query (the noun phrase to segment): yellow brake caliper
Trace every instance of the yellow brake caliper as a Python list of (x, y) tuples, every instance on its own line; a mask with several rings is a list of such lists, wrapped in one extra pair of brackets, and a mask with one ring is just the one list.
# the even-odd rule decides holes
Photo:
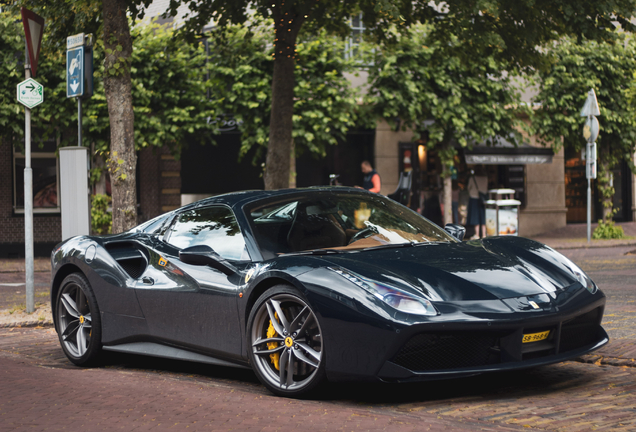
[[(271, 361), (276, 369), (279, 370), (279, 361), (280, 357), (279, 353), (274, 353), (270, 355)], [(267, 338), (276, 337), (277, 333), (270, 319), (269, 326), (267, 332)], [(275, 342), (268, 342), (267, 347), (271, 350), (277, 348), (279, 345)], [(275, 313), (275, 318), (278, 319), (277, 313)]]

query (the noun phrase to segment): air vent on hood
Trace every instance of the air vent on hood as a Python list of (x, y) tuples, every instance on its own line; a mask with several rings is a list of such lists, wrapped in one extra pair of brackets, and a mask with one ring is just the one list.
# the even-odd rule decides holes
[(146, 268), (148, 262), (144, 253), (142, 253), (138, 244), (129, 242), (123, 242), (119, 243), (108, 243), (105, 247), (110, 254), (131, 278), (136, 279), (142, 275)]

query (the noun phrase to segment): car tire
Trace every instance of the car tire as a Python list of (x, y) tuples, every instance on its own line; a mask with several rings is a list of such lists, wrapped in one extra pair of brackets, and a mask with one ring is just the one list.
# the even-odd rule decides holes
[(261, 382), (273, 393), (280, 396), (299, 398), (307, 397), (314, 393), (325, 380), (325, 349), (319, 321), (307, 300), (295, 289), (286, 285), (277, 285), (265, 292), (256, 302), (250, 313), (247, 330), (249, 360), (254, 371)]
[(90, 284), (84, 275), (76, 272), (67, 276), (63, 281), (57, 294), (55, 316), (55, 327), (63, 350), (68, 359), (73, 363), (80, 366), (89, 366), (97, 361), (101, 353), (101, 320), (99, 308)]

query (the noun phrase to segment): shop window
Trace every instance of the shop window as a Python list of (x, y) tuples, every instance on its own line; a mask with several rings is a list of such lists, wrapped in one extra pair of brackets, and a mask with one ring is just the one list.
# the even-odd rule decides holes
[[(55, 152), (55, 143), (45, 143), (41, 149), (34, 143), (31, 154), (31, 165), (33, 176), (33, 213), (60, 213), (59, 188), (59, 164)], [(13, 194), (13, 204), (14, 212), (20, 214), (24, 213), (24, 179), (25, 157), (21, 149), (15, 148), (13, 158), (13, 183), (14, 187)]]

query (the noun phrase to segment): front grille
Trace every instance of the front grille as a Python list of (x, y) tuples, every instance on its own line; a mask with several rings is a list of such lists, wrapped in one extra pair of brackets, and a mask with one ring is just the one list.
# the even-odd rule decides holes
[[(532, 360), (570, 351), (588, 346), (599, 341), (601, 336), (600, 323), (603, 308), (598, 308), (561, 324), (559, 349), (556, 353), (556, 343), (558, 324), (547, 327), (519, 329), (510, 329), (507, 333), (495, 332), (474, 332), (422, 333), (412, 336), (391, 360), (395, 364), (416, 372), (480, 367), (494, 364)], [(551, 329), (550, 338), (535, 343), (521, 344), (510, 343), (511, 338), (522, 337), (523, 333), (529, 334)]]
[(480, 366), (500, 362), (501, 357), (497, 348), (499, 335), (489, 334), (480, 334), (466, 332), (462, 333), (438, 334), (428, 334), (424, 333), (413, 336), (403, 347), (393, 359), (393, 363), (414, 371), (435, 370), (453, 369)]
[(594, 343), (599, 340), (599, 336), (601, 312), (599, 307), (585, 314), (579, 316), (571, 320), (563, 322), (561, 332), (559, 352), (565, 352), (586, 346)]

